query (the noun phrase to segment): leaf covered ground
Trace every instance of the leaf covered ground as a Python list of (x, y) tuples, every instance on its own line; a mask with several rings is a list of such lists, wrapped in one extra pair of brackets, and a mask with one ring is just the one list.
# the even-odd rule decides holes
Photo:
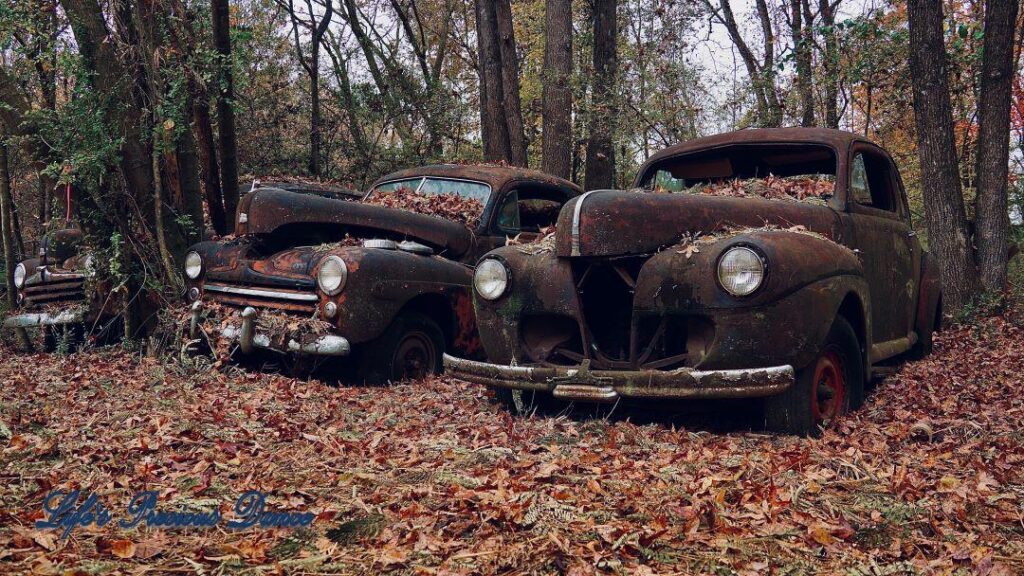
[[(271, 375), (199, 371), (111, 350), (68, 356), (16, 356), (6, 351), (0, 359), (0, 434), (3, 442), (0, 497), (0, 573), (220, 573), (487, 574), (504, 573), (739, 574), (1024, 574), (1024, 375), (1024, 325), (1004, 317), (939, 335), (934, 356), (905, 367), (876, 386), (864, 407), (818, 439), (776, 437), (747, 430), (706, 410), (692, 416), (621, 409), (604, 419), (558, 416), (511, 417), (491, 402), (484, 388), (444, 378), (385, 388), (332, 386)], [(263, 490), (275, 509), (313, 511), (318, 517), (309, 529), (79, 529), (63, 540), (56, 531), (35, 529), (45, 495), (53, 489), (91, 490), (119, 516), (137, 491), (159, 490), (160, 509), (222, 512), (228, 518), (236, 498), (246, 490)]]

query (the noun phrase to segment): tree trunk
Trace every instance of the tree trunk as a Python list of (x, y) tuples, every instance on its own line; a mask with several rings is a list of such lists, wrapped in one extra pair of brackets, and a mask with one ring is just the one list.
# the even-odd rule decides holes
[[(839, 127), (838, 97), (839, 85), (839, 57), (838, 44), (835, 32), (835, 22), (834, 5), (828, 0), (819, 0), (819, 10), (822, 20), (824, 40), (824, 52), (822, 58), (824, 73), (825, 99), (824, 105), (825, 111), (825, 127), (835, 129)], [(936, 3), (937, 10), (941, 10), (941, 3)], [(911, 47), (912, 52), (915, 47)]]
[(614, 118), (616, 114), (615, 89), (617, 70), (617, 21), (616, 16), (617, 0), (595, 0), (593, 10), (593, 82), (589, 132), (586, 154), (585, 179), (586, 188), (590, 190), (614, 187), (615, 157), (612, 139)]
[(206, 201), (212, 225), (218, 235), (223, 235), (231, 233), (234, 223), (227, 218), (224, 203), (224, 196), (221, 186), (219, 171), (219, 165), (216, 154), (216, 148), (209, 105), (205, 98), (200, 98), (203, 94), (198, 94), (193, 97), (193, 117), (196, 140), (200, 158), (200, 170), (205, 192)]
[(921, 179), (930, 249), (936, 255), (942, 275), (944, 301), (952, 311), (959, 310), (974, 297), (976, 274), (970, 244), (956, 156), (943, 30), (942, 0), (907, 0), (910, 43), (910, 71), (913, 88), (913, 100), (921, 168)]
[[(10, 311), (17, 307), (17, 291), (13, 277), (17, 262), (15, 251), (15, 239), (12, 225), (14, 221), (13, 199), (9, 166), (6, 146), (0, 142), (0, 229), (2, 229), (2, 243), (4, 257), (7, 300), (7, 306)], [(32, 347), (31, 342), (25, 329), (17, 328), (16, 334), (22, 347), (27, 351), (31, 351)]]
[(494, 3), (490, 0), (476, 0), (476, 24), (478, 47), (478, 67), (481, 97), (481, 127), (484, 149), (484, 160), (491, 162), (510, 162), (512, 157), (507, 123), (504, 112), (504, 100), (502, 76), (501, 51), (499, 46), (496, 10)]
[(543, 137), (542, 141), (543, 171), (567, 179), (571, 173), (572, 127), (571, 120), (572, 96), (569, 84), (572, 70), (572, 21), (571, 0), (548, 0), (546, 6), (543, 87)]
[(1013, 75), (1014, 29), (1017, 19), (1019, 0), (988, 0), (985, 5), (984, 40), (980, 95), (978, 99), (979, 128), (976, 173), (977, 205), (975, 230), (977, 237), (977, 258), (983, 287), (989, 292), (998, 293), (1005, 289), (1007, 278), (1009, 222), (1007, 190), (1011, 99)]
[(802, 2), (807, 0), (791, 0), (791, 33), (794, 46), (796, 69), (796, 85), (800, 100), (801, 114), (801, 125), (805, 127), (814, 126), (814, 102), (813, 98), (811, 41), (809, 30), (812, 23), (809, 21), (804, 24), (802, 16)]
[(311, 69), (309, 76), (310, 104), (310, 155), (308, 163), (308, 170), (311, 176), (320, 177), (320, 161), (322, 136), (320, 130), (321, 116), (320, 93), (319, 54), (319, 43), (314, 39), (310, 57)]
[(525, 167), (528, 165), (527, 150), (521, 106), (518, 60), (515, 43), (510, 0), (497, 0), (494, 2), (497, 30), (497, 35), (501, 60), (501, 78), (504, 101), (502, 106), (509, 136), (509, 155), (508, 162), (513, 165)]
[(211, 0), (211, 8), (215, 48), (219, 56), (220, 86), (217, 95), (218, 128), (220, 155), (221, 183), (226, 217), (233, 222), (235, 217), (239, 198), (239, 186), (237, 141), (233, 106), (234, 96), (232, 68), (232, 52), (230, 34), (230, 13), (228, 0)]

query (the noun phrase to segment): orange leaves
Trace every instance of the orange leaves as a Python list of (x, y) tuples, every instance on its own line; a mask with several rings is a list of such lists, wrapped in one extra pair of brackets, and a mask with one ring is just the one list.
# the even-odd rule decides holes
[[(823, 573), (1012, 573), (1020, 567), (1005, 559), (1022, 557), (1021, 529), (1024, 399), (1019, 372), (1024, 362), (1024, 329), (1010, 317), (938, 334), (935, 356), (906, 366), (873, 389), (866, 406), (817, 439), (772, 436), (749, 430), (758, 416), (755, 405), (659, 406), (655, 412), (621, 405), (608, 420), (575, 415), (512, 417), (491, 403), (485, 388), (443, 378), (383, 388), (336, 386), (253, 372), (192, 371), (112, 350), (74, 356), (0, 357), (0, 419), (11, 432), (2, 455), (16, 486), (3, 497), (0, 536), (0, 572), (61, 570), (114, 562), (143, 564), (155, 571), (345, 572), (466, 574), (521, 573)], [(157, 490), (161, 510), (218, 510), (228, 519), (234, 500), (246, 489), (264, 489), (271, 508), (308, 511), (318, 516), (309, 530), (122, 530), (114, 522), (101, 529), (79, 529), (67, 541), (33, 527), (47, 491), (72, 488), (95, 491), (118, 520), (134, 492)]]

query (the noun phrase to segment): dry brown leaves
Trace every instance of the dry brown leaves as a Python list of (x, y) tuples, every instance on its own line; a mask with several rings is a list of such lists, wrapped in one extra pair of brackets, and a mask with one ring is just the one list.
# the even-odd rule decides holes
[(464, 197), (456, 193), (420, 194), (409, 188), (399, 188), (394, 191), (376, 191), (365, 201), (371, 204), (439, 217), (460, 223), (471, 229), (476, 227), (482, 214), (484, 206), (482, 202), (476, 199)]
[[(486, 389), (443, 378), (388, 388), (339, 387), (254, 373), (232, 378), (218, 372), (190, 373), (112, 350), (77, 356), (4, 356), (0, 365), (4, 490), (0, 492), (0, 571), (49, 573), (140, 572), (218, 573), (247, 568), (249, 573), (440, 574), (546, 573), (723, 574), (1018, 574), (1024, 571), (1024, 400), (1021, 396), (1024, 334), (1019, 318), (992, 320), (940, 334), (933, 357), (909, 365), (877, 386), (862, 409), (816, 440), (748, 433), (732, 408), (695, 417), (633, 411), (608, 420), (559, 417), (516, 418), (489, 403)], [(66, 541), (33, 527), (46, 492), (75, 487), (96, 492), (117, 514), (137, 490), (159, 490), (162, 508), (220, 508), (224, 515), (243, 490), (265, 490), (273, 507), (318, 513), (311, 530), (80, 530)]]
[(695, 192), (707, 195), (741, 197), (756, 196), (768, 199), (781, 199), (801, 201), (822, 202), (826, 201), (834, 195), (834, 177), (809, 177), (805, 176), (780, 178), (772, 175), (763, 178), (737, 179), (718, 182), (706, 185), (700, 185)]

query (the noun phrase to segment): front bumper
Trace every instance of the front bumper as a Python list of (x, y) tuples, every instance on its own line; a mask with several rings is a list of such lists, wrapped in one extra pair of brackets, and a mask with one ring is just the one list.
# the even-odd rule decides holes
[[(311, 340), (301, 342), (293, 338), (288, 338), (284, 345), (276, 345), (270, 335), (256, 331), (257, 309), (247, 306), (241, 313), (242, 321), (241, 325), (228, 325), (221, 330), (221, 336), (237, 343), (244, 354), (250, 354), (259, 349), (294, 354), (339, 357), (348, 356), (352, 350), (348, 339), (335, 335), (323, 335)], [(202, 302), (197, 300), (191, 307), (192, 312), (190, 333), (193, 338), (198, 337), (202, 311)]]
[(781, 393), (794, 384), (795, 374), (793, 366), (787, 365), (752, 369), (703, 371), (683, 368), (669, 371), (644, 370), (640, 371), (590, 371), (588, 361), (578, 367), (532, 366), (506, 366), (456, 358), (446, 354), (443, 362), (447, 373), (459, 379), (492, 387), (551, 392), (556, 398), (585, 401), (612, 402), (621, 397), (656, 399), (712, 399), (765, 397)]
[(76, 324), (83, 322), (84, 318), (84, 311), (78, 310), (65, 310), (54, 314), (42, 312), (40, 313), (26, 313), (9, 316), (3, 321), (3, 328), (7, 329)]

